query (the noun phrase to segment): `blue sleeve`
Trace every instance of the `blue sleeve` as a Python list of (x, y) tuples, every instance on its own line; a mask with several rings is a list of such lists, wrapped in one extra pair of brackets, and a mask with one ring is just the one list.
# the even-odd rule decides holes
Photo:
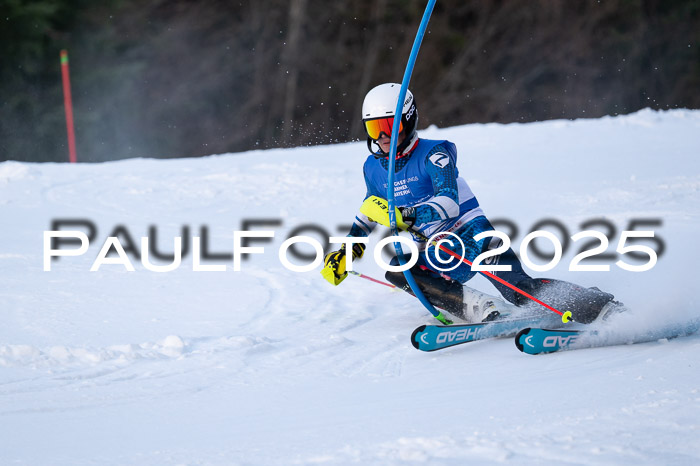
[(366, 166), (367, 165), (363, 166), (363, 174), (366, 187), (366, 196), (365, 194), (364, 201), (372, 195), (371, 185), (367, 173)]
[(432, 181), (434, 196), (427, 201), (416, 206), (416, 224), (420, 225), (443, 220), (459, 216), (459, 197), (457, 183), (458, 171), (456, 165), (456, 156), (454, 145), (437, 144), (425, 158), (425, 168)]

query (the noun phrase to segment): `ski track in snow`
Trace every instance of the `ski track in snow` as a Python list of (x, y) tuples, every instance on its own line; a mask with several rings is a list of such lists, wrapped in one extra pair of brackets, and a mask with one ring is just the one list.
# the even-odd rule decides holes
[[(296, 274), (283, 268), (276, 257), (279, 246), (295, 226), (314, 223), (341, 237), (365, 194), (362, 179), (363, 143), (252, 152), (183, 160), (131, 160), (92, 165), (0, 163), (0, 213), (5, 221), (0, 237), (0, 447), (0, 464), (548, 464), (700, 464), (700, 336), (532, 357), (517, 352), (511, 338), (472, 343), (435, 353), (418, 353), (409, 342), (412, 329), (432, 319), (410, 296), (352, 276), (334, 289), (313, 272)], [(691, 258), (698, 257), (700, 153), (700, 111), (658, 112), (646, 110), (632, 115), (589, 120), (503, 125), (492, 124), (425, 130), (422, 137), (447, 138), (458, 144), (460, 171), (472, 186), (488, 216), (514, 219), (523, 231), (539, 219), (554, 216), (575, 232), (581, 221), (604, 216), (622, 229), (631, 218), (661, 218), (666, 252), (652, 271), (637, 274), (623, 271), (570, 273), (565, 269), (575, 252), (573, 247), (548, 275), (612, 291), (633, 310), (610, 324), (618, 334), (636, 334), (667, 322), (687, 322), (700, 317)], [(121, 266), (105, 265), (95, 274), (88, 271), (103, 241), (119, 224), (127, 227), (136, 244), (152, 224), (158, 228), (158, 251), (172, 252), (172, 238), (186, 226), (194, 236), (202, 225), (209, 226), (210, 251), (232, 252), (232, 230), (240, 230), (243, 219), (277, 219), (282, 222), (264, 253), (245, 260), (239, 273), (226, 260), (227, 272), (193, 272), (191, 254), (174, 273), (151, 273), (133, 259), (137, 272), (127, 273)], [(42, 234), (56, 218), (90, 219), (99, 229), (87, 255), (53, 261), (51, 273), (42, 271)], [(372, 277), (383, 277), (369, 251), (357, 268)], [(486, 281), (477, 277), (471, 285), (492, 293)], [(500, 178), (494, 183), (493, 162), (498, 161)]]

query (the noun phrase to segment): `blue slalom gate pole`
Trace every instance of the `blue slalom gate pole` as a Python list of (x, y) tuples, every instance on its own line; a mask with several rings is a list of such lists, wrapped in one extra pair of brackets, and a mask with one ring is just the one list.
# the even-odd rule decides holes
[[(435, 4), (437, 0), (429, 0), (417, 33), (414, 42), (404, 74), (397, 103), (391, 137), (388, 170), (388, 177), (387, 198), (391, 231), (394, 236), (398, 235), (396, 223), (394, 189), (395, 167), (395, 159), (397, 150), (399, 130), (403, 104), (418, 53), (431, 15)], [(414, 294), (432, 315), (441, 322), (447, 324), (452, 323), (427, 300), (415, 281), (409, 269), (403, 271), (405, 277)], [(399, 262), (403, 267), (406, 263), (400, 243), (395, 241), (394, 245)]]

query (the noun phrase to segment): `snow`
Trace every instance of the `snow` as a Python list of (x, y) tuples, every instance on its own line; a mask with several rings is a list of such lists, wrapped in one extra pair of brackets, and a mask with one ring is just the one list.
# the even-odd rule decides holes
[[(408, 340), (414, 328), (432, 319), (410, 296), (350, 275), (338, 288), (328, 285), (315, 270), (304, 274), (288, 270), (278, 261), (278, 248), (295, 228), (314, 223), (333, 236), (343, 236), (365, 194), (361, 167), (366, 154), (363, 142), (336, 145), (218, 155), (199, 159), (159, 160), (138, 159), (98, 164), (54, 164), (0, 163), (0, 281), (0, 464), (545, 464), (700, 464), (700, 336), (531, 357), (517, 351), (511, 338), (472, 343), (435, 353), (417, 352)], [(640, 331), (670, 321), (682, 322), (700, 317), (693, 260), (697, 260), (700, 228), (700, 111), (678, 110), (661, 112), (645, 110), (630, 115), (587, 120), (475, 125), (422, 131), (422, 137), (451, 139), (459, 147), (459, 166), (489, 217), (513, 220), (520, 230), (512, 239), (515, 248), (538, 220), (555, 218), (573, 236), (587, 220), (604, 218), (616, 227), (608, 251), (614, 253), (620, 233), (633, 218), (661, 221), (651, 228), (667, 247), (653, 270), (636, 273), (622, 270), (609, 260), (610, 272), (570, 272), (567, 267), (581, 245), (570, 245), (559, 265), (544, 275), (610, 291), (633, 310), (612, 324)], [(150, 272), (131, 254), (135, 272), (107, 263), (96, 272), (89, 271), (107, 237), (121, 226), (140, 251), (140, 238), (155, 227), (157, 251), (172, 253), (174, 236), (203, 236), (200, 227), (208, 227), (209, 253), (232, 254), (235, 230), (273, 230), (275, 235), (260, 254), (252, 254), (235, 273), (231, 258), (205, 262), (227, 266), (224, 272), (194, 272), (191, 245), (178, 270), (166, 273)], [(55, 219), (88, 219), (98, 230), (87, 254), (53, 261), (50, 273), (43, 270), (43, 233)], [(368, 256), (356, 265), (360, 272), (382, 279), (382, 270)], [(469, 284), (487, 293), (494, 289), (479, 276)], [(245, 219), (278, 222), (244, 228)], [(306, 231), (302, 233), (321, 240), (321, 232)], [(370, 247), (382, 236), (375, 232)]]

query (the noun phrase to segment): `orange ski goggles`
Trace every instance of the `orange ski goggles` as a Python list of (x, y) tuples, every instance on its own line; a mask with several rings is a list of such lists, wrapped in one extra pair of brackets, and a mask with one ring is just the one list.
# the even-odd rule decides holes
[[(385, 133), (389, 137), (391, 137), (393, 126), (394, 116), (390, 116), (392, 117), (388, 117), (366, 120), (364, 122), (366, 131), (370, 138), (376, 140), (380, 138), (381, 133)], [(399, 132), (403, 131), (403, 124), (404, 123), (400, 122)]]

